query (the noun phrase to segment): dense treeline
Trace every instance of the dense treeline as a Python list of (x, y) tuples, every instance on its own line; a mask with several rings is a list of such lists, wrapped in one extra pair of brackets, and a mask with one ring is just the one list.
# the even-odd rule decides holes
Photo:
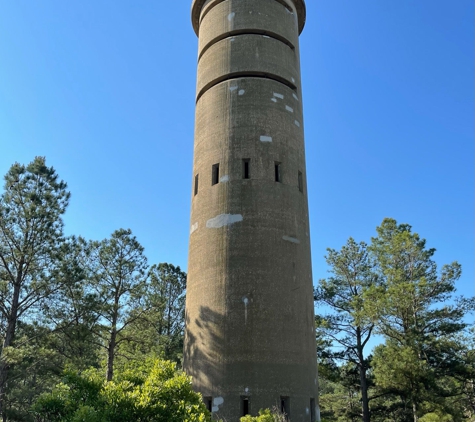
[[(102, 241), (64, 236), (62, 219), (70, 198), (67, 186), (41, 156), (28, 165), (14, 164), (5, 176), (4, 190), (0, 198), (0, 412), (3, 422), (30, 422), (209, 421), (210, 417), (199, 395), (192, 392), (190, 379), (179, 371), (183, 342), (186, 273), (170, 264), (149, 265), (143, 248), (130, 230), (119, 229)], [(329, 249), (326, 258), (332, 276), (319, 281), (315, 293), (321, 417), (323, 421), (434, 422), (475, 421), (475, 332), (473, 324), (468, 324), (468, 314), (474, 310), (474, 300), (455, 296), (455, 282), (461, 277), (461, 266), (456, 262), (438, 268), (433, 259), (434, 253), (409, 225), (385, 218), (370, 245), (350, 239), (340, 250)], [(275, 409), (261, 411), (260, 416), (243, 420), (273, 422), (287, 419)]]
[[(398, 224), (394, 219), (385, 219), (377, 229), (377, 236), (371, 239), (371, 244), (359, 243), (350, 238), (340, 251), (329, 249), (326, 259), (331, 271), (331, 277), (320, 281), (315, 291), (317, 310), (316, 324), (320, 363), (320, 402), (323, 420), (328, 421), (440, 422), (475, 421), (475, 333), (473, 324), (467, 323), (469, 313), (474, 310), (474, 299), (455, 298), (455, 282), (461, 277), (461, 267), (456, 261), (439, 269), (433, 259), (435, 249), (427, 249), (425, 241), (406, 224)], [(375, 334), (380, 344), (369, 351), (375, 343)]]
[(130, 230), (118, 229), (109, 238), (99, 241), (64, 236), (62, 217), (66, 210), (70, 196), (65, 182), (61, 181), (53, 168), (46, 165), (44, 158), (38, 157), (28, 165), (14, 164), (5, 176), (4, 190), (0, 200), (0, 375), (0, 414), (4, 421), (32, 421), (35, 417), (32, 406), (41, 394), (49, 392), (69, 374), (86, 370), (104, 374), (103, 378), (109, 381), (115, 379), (115, 370), (120, 371), (124, 379), (124, 369), (133, 362), (144, 362), (154, 357), (160, 357), (180, 363), (183, 344), (184, 308), (186, 273), (171, 264), (148, 265), (143, 248)]

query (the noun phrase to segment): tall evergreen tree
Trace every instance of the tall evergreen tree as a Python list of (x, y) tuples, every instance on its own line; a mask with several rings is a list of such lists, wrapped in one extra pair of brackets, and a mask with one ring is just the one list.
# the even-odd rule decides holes
[(473, 300), (454, 300), (455, 282), (461, 276), (461, 266), (456, 262), (443, 266), (439, 273), (433, 257), (436, 249), (427, 249), (425, 240), (411, 230), (411, 226), (397, 223), (394, 219), (385, 219), (377, 229), (378, 236), (372, 239), (371, 251), (377, 260), (380, 276), (384, 281), (383, 288), (375, 289), (368, 301), (378, 322), (378, 331), (387, 338), (386, 344), (378, 349), (375, 356), (375, 372), (376, 382), (386, 390), (397, 391), (411, 402), (412, 417), (415, 422), (425, 413), (424, 402), (439, 397), (444, 397), (459, 394), (444, 377), (453, 376), (462, 371), (463, 365), (458, 354), (455, 336), (468, 326), (463, 319), (469, 309), (473, 309)]
[(9, 348), (13, 347), (18, 322), (24, 319), (33, 318), (40, 305), (47, 298), (59, 288), (59, 281), (54, 270), (59, 258), (58, 251), (63, 240), (63, 227), (62, 216), (67, 208), (70, 196), (65, 182), (60, 180), (53, 167), (47, 167), (44, 157), (37, 157), (27, 166), (16, 163), (11, 167), (5, 176), (4, 191), (0, 198), (0, 314), (2, 341), (0, 356), (0, 415), (4, 415), (5, 391), (11, 367), (5, 357)]
[(183, 347), (183, 336), (185, 316), (185, 302), (186, 274), (180, 268), (168, 263), (162, 263), (151, 267), (149, 274), (149, 280), (146, 297), (148, 310), (148, 320), (151, 326), (155, 331), (155, 335), (163, 345), (164, 353), (165, 357), (169, 359), (176, 359), (178, 354), (181, 355)]
[(358, 368), (363, 421), (370, 422), (370, 414), (368, 396), (368, 383), (367, 374), (368, 364), (365, 354), (365, 348), (374, 330), (374, 323), (366, 310), (365, 303), (365, 294), (376, 285), (378, 280), (374, 268), (375, 264), (368, 254), (367, 246), (364, 242), (356, 243), (351, 237), (339, 252), (330, 248), (326, 257), (332, 276), (327, 279), (320, 280), (315, 292), (315, 300), (317, 304), (323, 304), (329, 306), (330, 313), (316, 316), (317, 333), (333, 340), (337, 351), (333, 353), (334, 357), (353, 363)]
[(121, 229), (114, 232), (111, 237), (100, 242), (91, 242), (89, 256), (90, 268), (94, 289), (102, 302), (97, 311), (101, 323), (101, 327), (97, 334), (101, 337), (107, 353), (107, 362), (106, 379), (111, 382), (114, 372), (114, 362), (118, 352), (120, 344), (125, 341), (133, 341), (133, 338), (123, 335), (128, 326), (144, 315), (136, 310), (142, 308), (146, 284), (146, 278), (147, 260), (144, 254), (144, 250), (130, 230)]

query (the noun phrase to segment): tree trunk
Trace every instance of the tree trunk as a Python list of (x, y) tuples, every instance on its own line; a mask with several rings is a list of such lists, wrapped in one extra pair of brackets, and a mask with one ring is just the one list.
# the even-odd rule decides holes
[(363, 348), (361, 338), (361, 331), (359, 327), (357, 329), (357, 350), (359, 365), (358, 363), (360, 378), (360, 382), (362, 401), (363, 422), (370, 422), (370, 414), (368, 396), (368, 390), (365, 363), (363, 353)]
[(110, 337), (108, 347), (107, 349), (108, 353), (107, 367), (106, 380), (108, 381), (112, 381), (114, 369), (114, 362), (116, 345), (117, 335), (117, 326), (119, 303), (118, 296), (116, 295), (114, 308), (112, 318), (112, 324)]
[(5, 420), (5, 397), (8, 378), (9, 366), (4, 361), (4, 352), (7, 347), (11, 346), (14, 338), (18, 316), (18, 306), (20, 294), (20, 282), (14, 283), (14, 289), (10, 314), (8, 318), (7, 326), (1, 354), (0, 357), (0, 414)]
[(414, 422), (417, 422), (418, 420), (417, 413), (417, 409), (415, 401), (413, 401), (412, 406), (413, 414), (413, 418)]
[(112, 328), (111, 334), (107, 350), (108, 352), (107, 368), (106, 379), (108, 381), (112, 381), (113, 377), (114, 359), (115, 355), (116, 341), (117, 334), (115, 324)]

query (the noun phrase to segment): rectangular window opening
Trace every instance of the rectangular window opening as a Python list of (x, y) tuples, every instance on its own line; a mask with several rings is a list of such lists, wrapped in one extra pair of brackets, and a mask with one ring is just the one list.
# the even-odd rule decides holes
[(310, 406), (311, 422), (316, 422), (316, 403), (314, 398), (311, 398), (310, 401)]
[(243, 179), (250, 179), (250, 159), (244, 159), (242, 160), (243, 164)]
[(302, 192), (304, 191), (303, 186), (303, 176), (302, 172), (299, 171), (298, 174), (298, 187), (300, 192)]
[(195, 197), (198, 193), (199, 177), (199, 176), (197, 173), (195, 176), (194, 191), (194, 192)]
[(244, 416), (249, 415), (250, 413), (250, 402), (249, 397), (245, 396), (241, 396), (241, 415)]
[(206, 407), (209, 412), (212, 412), (212, 397), (208, 396), (207, 397), (203, 397), (203, 401)]
[(278, 182), (282, 182), (281, 169), (281, 163), (279, 162), (275, 162), (275, 181)]
[(290, 418), (290, 398), (287, 396), (281, 396), (281, 403), (280, 408), (281, 412), (284, 416), (286, 419), (284, 420), (289, 420)]
[(215, 185), (219, 183), (219, 163), (212, 165), (212, 185)]

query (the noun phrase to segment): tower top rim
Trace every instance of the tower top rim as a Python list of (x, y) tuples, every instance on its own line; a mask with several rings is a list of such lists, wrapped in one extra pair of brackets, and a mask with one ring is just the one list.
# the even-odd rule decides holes
[[(200, 18), (201, 11), (203, 7), (207, 0), (193, 0), (192, 7), (192, 24), (195, 32), (197, 36), (199, 36)], [(298, 17), (299, 35), (300, 35), (304, 28), (306, 20), (306, 9), (305, 0), (290, 0), (294, 5), (296, 9)]]

